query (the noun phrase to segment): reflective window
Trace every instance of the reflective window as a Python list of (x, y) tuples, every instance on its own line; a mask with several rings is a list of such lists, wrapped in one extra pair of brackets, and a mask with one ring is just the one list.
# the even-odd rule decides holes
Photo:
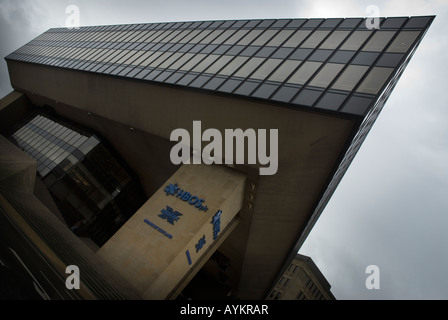
[(303, 40), (312, 32), (309, 30), (299, 30), (282, 46), (289, 47), (297, 47), (301, 42), (302, 44)]
[(393, 70), (392, 68), (378, 67), (372, 68), (372, 70), (361, 84), (357, 90), (358, 92), (374, 94), (377, 94), (391, 74)]
[(408, 51), (410, 47), (414, 42), (417, 37), (419, 36), (420, 32), (418, 31), (403, 31), (395, 38), (387, 50), (387, 52), (404, 53)]
[(240, 45), (247, 45), (251, 43), (255, 38), (261, 34), (263, 30), (252, 30), (246, 35), (237, 43)]
[(386, 46), (395, 34), (397, 32), (393, 31), (386, 31), (378, 30), (362, 49), (364, 51), (370, 51), (381, 52)]
[[(176, 52), (174, 53), (172, 53), (172, 55), (158, 66), (160, 68), (167, 68), (184, 54)], [(140, 59), (141, 58), (137, 59), (140, 60)]]
[(235, 72), (235, 76), (244, 77), (248, 77), (250, 73), (251, 73), (266, 59), (262, 58), (258, 58), (254, 57), (256, 58), (251, 58), (236, 74)]
[(288, 76), (300, 65), (301, 61), (293, 60), (287, 60), (270, 76), (269, 80), (282, 82), (285, 81)]
[(208, 67), (215, 61), (219, 58), (219, 55), (209, 55), (195, 67), (194, 66), (193, 71), (198, 72), (202, 72)]
[(292, 30), (283, 30), (276, 34), (274, 38), (267, 43), (267, 46), (273, 46), (277, 47), (281, 45), (286, 39), (294, 33), (294, 31)]
[(263, 80), (283, 61), (279, 59), (267, 59), (260, 67), (251, 77), (252, 78)]
[(313, 79), (309, 84), (310, 86), (314, 86), (326, 88), (342, 69), (345, 65), (339, 64), (327, 63), (319, 72)]
[(372, 65), (379, 55), (379, 53), (375, 52), (359, 52), (355, 58), (352, 62), (352, 64), (371, 65)]
[(250, 58), (246, 57), (236, 57), (222, 70), (218, 73), (225, 75), (229, 75), (228, 76), (234, 73), (236, 69), (237, 69)]
[(179, 69), (183, 70), (188, 71), (190, 70), (204, 58), (207, 56), (203, 54), (198, 54), (194, 56), (193, 56), (190, 60)]
[(313, 90), (303, 89), (297, 97), (293, 102), (293, 103), (305, 106), (312, 106), (322, 94), (322, 92)]
[(343, 50), (358, 50), (372, 33), (372, 31), (354, 31), (352, 35), (347, 39), (341, 47), (340, 49)]
[(211, 42), (214, 44), (220, 44), (222, 43), (228, 38), (236, 31), (234, 30), (227, 30), (225, 31), (219, 35), (216, 39)]
[(339, 77), (332, 87), (334, 89), (350, 91), (352, 91), (362, 77), (367, 71), (370, 68), (366, 66), (351, 65), (347, 67), (347, 68)]
[(324, 38), (328, 35), (330, 31), (318, 31), (320, 30), (316, 31), (301, 45), (301, 47), (306, 48), (314, 48), (318, 46)]
[(343, 41), (349, 34), (349, 31), (334, 31), (324, 42), (320, 47), (322, 49), (336, 49)]
[(211, 65), (205, 72), (208, 73), (215, 74), (230, 61), (233, 57), (231, 56), (223, 55), (225, 56), (220, 56), (218, 60)]
[(301, 85), (308, 81), (315, 72), (322, 64), (321, 62), (306, 62), (302, 64), (302, 65), (288, 81), (290, 83), (299, 84)]
[(239, 40), (250, 31), (248, 30), (238, 30), (228, 39), (223, 43), (226, 44), (234, 44)]
[(265, 45), (267, 41), (273, 37), (278, 31), (276, 30), (265, 30), (262, 35), (257, 38), (251, 45), (254, 45), (261, 46)]
[(186, 53), (184, 54), (170, 66), (170, 69), (178, 69), (191, 58), (195, 55), (190, 53)]

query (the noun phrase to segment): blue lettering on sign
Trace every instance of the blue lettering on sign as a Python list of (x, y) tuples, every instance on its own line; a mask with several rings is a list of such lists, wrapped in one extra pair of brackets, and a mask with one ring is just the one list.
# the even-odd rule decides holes
[(181, 212), (175, 211), (170, 207), (168, 205), (167, 208), (161, 210), (162, 214), (158, 215), (160, 218), (168, 220), (166, 221), (174, 226), (174, 221), (178, 221), (180, 216), (182, 216)]
[(198, 252), (202, 249), (206, 242), (205, 235), (204, 235), (195, 246), (196, 248), (196, 252)]
[(171, 195), (175, 196), (180, 199), (199, 209), (200, 211), (204, 211), (206, 212), (208, 211), (208, 207), (202, 204), (206, 201), (205, 200), (182, 189), (177, 185), (179, 184), (168, 184), (164, 190), (165, 191), (167, 196)]
[(192, 263), (189, 251), (188, 249), (186, 252), (187, 259), (190, 266)]
[(164, 235), (170, 239), (174, 238), (173, 237), (173, 236), (162, 229), (153, 223), (146, 219), (143, 221)]
[(213, 217), (211, 222), (213, 225), (213, 239), (216, 240), (220, 231), (220, 224), (221, 220), (220, 219), (222, 212), (223, 211), (219, 210), (218, 211)]

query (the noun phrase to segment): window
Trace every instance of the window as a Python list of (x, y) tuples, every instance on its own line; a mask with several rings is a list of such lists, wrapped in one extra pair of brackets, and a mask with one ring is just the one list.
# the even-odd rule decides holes
[(261, 46), (265, 45), (267, 41), (272, 38), (277, 31), (278, 30), (265, 30), (263, 34), (256, 39), (251, 45), (257, 45)]
[(301, 47), (306, 48), (313, 48), (317, 47), (320, 43), (329, 33), (329, 31), (323, 31), (317, 30), (319, 31), (315, 31), (301, 46)]
[(364, 51), (368, 51), (381, 52), (386, 46), (391, 39), (395, 34), (397, 32), (393, 31), (386, 31), (378, 30), (374, 35), (367, 43), (362, 50)]
[(267, 59), (261, 66), (251, 77), (252, 78), (264, 80), (282, 61), (283, 60), (277, 59)]
[(396, 37), (387, 50), (387, 52), (404, 53), (408, 51), (408, 50), (420, 33), (419, 31), (403, 31)]
[(371, 35), (372, 31), (355, 31), (345, 42), (340, 49), (343, 50), (357, 50), (363, 45), (367, 38)]
[(299, 84), (301, 85), (308, 81), (308, 80), (322, 64), (323, 63), (317, 62), (305, 62), (295, 73), (288, 81), (290, 83)]
[(240, 45), (247, 45), (251, 43), (257, 36), (261, 34), (262, 30), (252, 30), (237, 43)]
[(215, 74), (226, 64), (234, 57), (225, 55), (220, 57), (219, 58), (219, 59), (214, 62), (205, 72), (208, 73)]
[(299, 30), (283, 45), (286, 47), (296, 47), (312, 32), (309, 30)]
[(198, 72), (202, 72), (213, 63), (217, 58), (218, 60), (219, 55), (208, 55), (205, 59), (198, 64), (193, 70), (193, 71)]
[(309, 85), (319, 87), (326, 88), (330, 83), (338, 74), (342, 69), (345, 65), (339, 64), (327, 63), (319, 72), (310, 83)]
[(247, 77), (266, 59), (262, 58), (258, 58), (254, 57), (256, 58), (252, 58), (240, 69), (238, 71), (235, 75), (236, 76), (243, 77)]
[(372, 70), (363, 82), (362, 82), (357, 91), (364, 93), (377, 94), (388, 78), (394, 69), (390, 68), (380, 67), (376, 67), (372, 69)]
[(334, 31), (325, 41), (320, 47), (322, 49), (336, 49), (349, 34), (349, 31)]
[(283, 30), (276, 34), (274, 38), (270, 40), (267, 46), (273, 46), (277, 47), (281, 45), (289, 36), (291, 36), (294, 31), (292, 30)]
[(234, 33), (231, 37), (224, 42), (224, 44), (234, 44), (250, 31), (246, 30), (238, 30), (238, 31)]
[(249, 59), (246, 57), (237, 57), (229, 63), (224, 69), (220, 71), (220, 75), (221, 74), (229, 76), (230, 75), (244, 63)]
[(334, 89), (350, 91), (354, 88), (362, 77), (366, 72), (369, 68), (366, 66), (351, 65), (347, 67), (347, 68), (340, 76), (333, 86), (332, 85), (332, 89)]

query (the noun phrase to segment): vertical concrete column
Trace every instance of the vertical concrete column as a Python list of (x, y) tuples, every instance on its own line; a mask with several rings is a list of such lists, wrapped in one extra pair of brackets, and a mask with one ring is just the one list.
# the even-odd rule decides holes
[(172, 296), (173, 289), (179, 290), (180, 282), (193, 272), (197, 272), (202, 258), (205, 254), (208, 256), (217, 249), (217, 244), (222, 242), (222, 237), (229, 235), (224, 231), (236, 222), (236, 216), (243, 204), (246, 179), (245, 175), (225, 166), (183, 165), (128, 221), (97, 253), (130, 282), (145, 299), (165, 299)]

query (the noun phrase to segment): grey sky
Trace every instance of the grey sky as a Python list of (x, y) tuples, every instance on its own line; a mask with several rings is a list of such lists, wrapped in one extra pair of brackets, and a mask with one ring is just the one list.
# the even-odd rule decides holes
[[(334, 295), (339, 299), (448, 299), (448, 231), (448, 112), (445, 92), (448, 88), (446, 54), (448, 43), (448, 2), (444, 0), (426, 1), (422, 0), (366, 1), (345, 0), (335, 1), (309, 1), (239, 0), (221, 1), (177, 0), (153, 1), (131, 0), (123, 1), (107, 0), (0, 0), (0, 56), (5, 56), (51, 27), (63, 27), (68, 16), (65, 12), (67, 6), (73, 4), (80, 8), (81, 25), (93, 25), (173, 21), (261, 18), (362, 17), (369, 15), (366, 9), (368, 5), (377, 5), (382, 16), (438, 15), (407, 68), (361, 149), (325, 210), (299, 253), (311, 256), (331, 284)], [(380, 268), (380, 290), (366, 290), (366, 267), (373, 264)], [(5, 60), (0, 60), (0, 97), (11, 91)]]

